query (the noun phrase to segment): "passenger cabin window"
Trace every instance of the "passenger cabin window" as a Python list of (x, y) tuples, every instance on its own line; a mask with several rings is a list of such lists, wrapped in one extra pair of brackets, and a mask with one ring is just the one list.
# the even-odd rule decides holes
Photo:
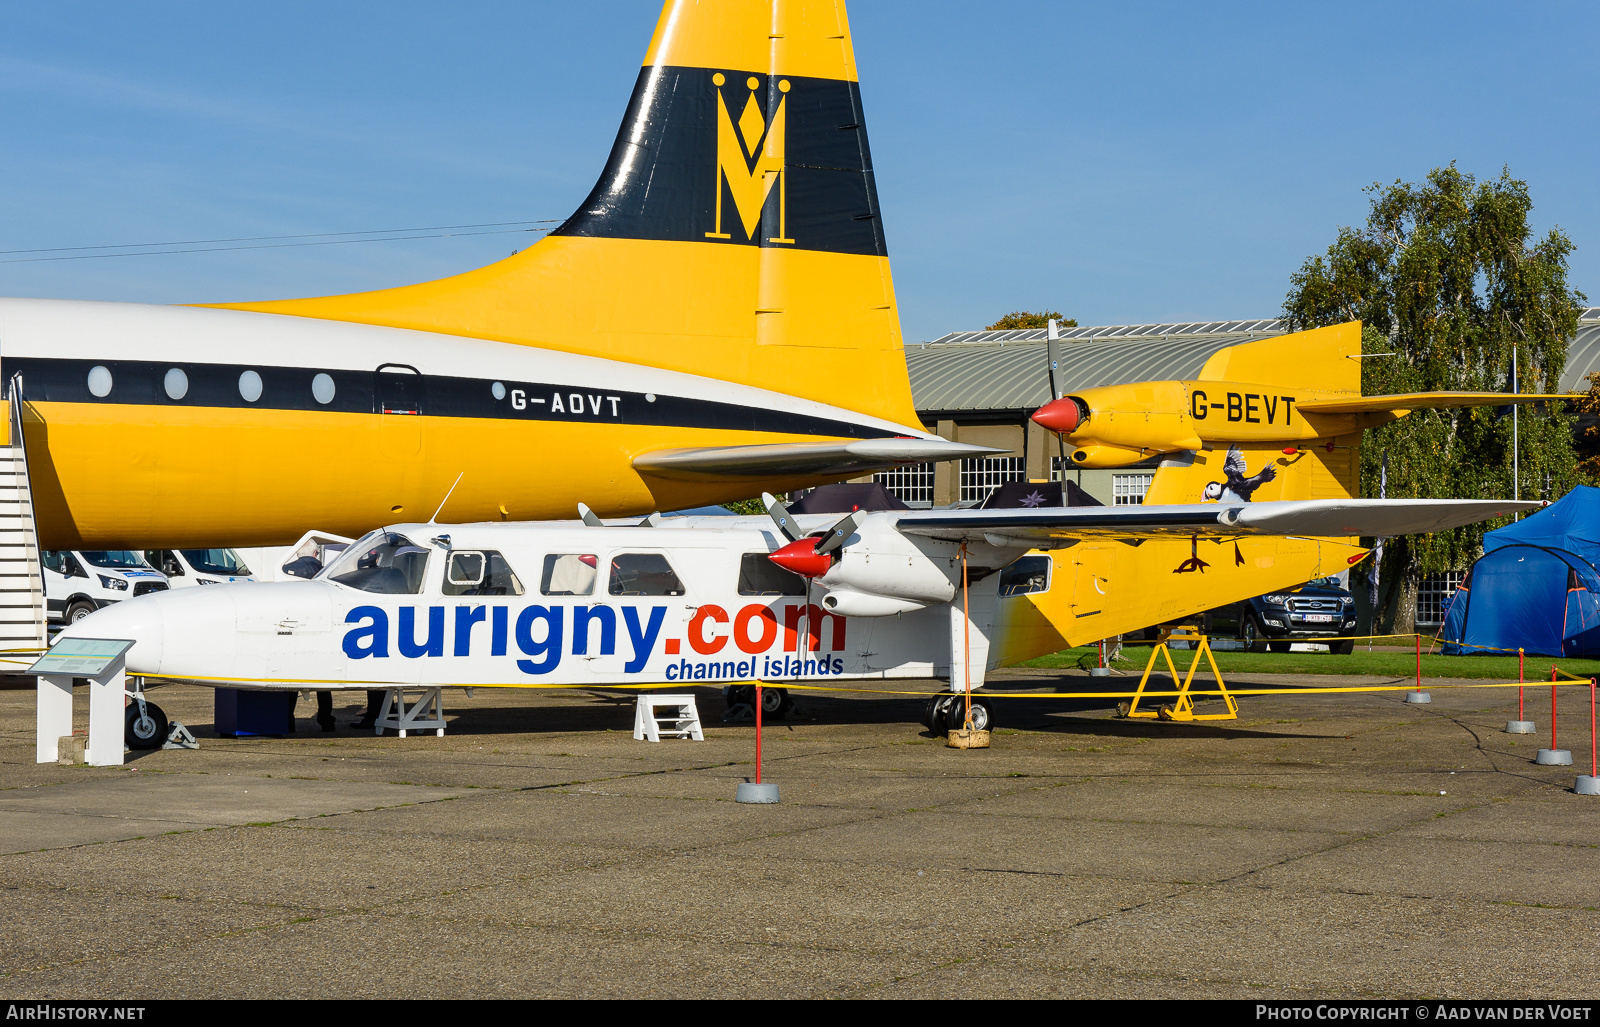
[(405, 536), (390, 532), (374, 532), (348, 548), (328, 571), (328, 577), (335, 582), (366, 592), (381, 594), (417, 594), (421, 592), (429, 551), (414, 544)]
[(1002, 570), (999, 585), (999, 595), (1003, 597), (1045, 592), (1049, 590), (1050, 566), (1050, 558), (1042, 556), (1025, 556)]
[(445, 596), (522, 596), (524, 589), (518, 577), (498, 551), (453, 551), (450, 555), (442, 590)]
[(550, 554), (545, 557), (541, 585), (541, 594), (548, 596), (587, 596), (593, 594), (597, 572), (597, 557), (593, 554)]
[(609, 593), (614, 596), (682, 596), (686, 590), (664, 556), (659, 554), (642, 553), (638, 554), (619, 554), (611, 561)]
[(748, 553), (741, 556), (738, 586), (738, 594), (742, 596), (805, 596), (806, 584), (803, 578), (773, 563), (768, 553)]

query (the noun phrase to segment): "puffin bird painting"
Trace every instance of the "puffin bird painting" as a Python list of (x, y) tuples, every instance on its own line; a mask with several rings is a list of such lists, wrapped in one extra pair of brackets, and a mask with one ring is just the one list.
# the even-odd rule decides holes
[(1204, 487), (1202, 501), (1216, 501), (1236, 503), (1249, 502), (1254, 492), (1262, 485), (1276, 478), (1276, 471), (1269, 462), (1254, 476), (1246, 477), (1247, 469), (1245, 459), (1239, 446), (1231, 445), (1223, 464), (1223, 472), (1227, 481), (1209, 483)]

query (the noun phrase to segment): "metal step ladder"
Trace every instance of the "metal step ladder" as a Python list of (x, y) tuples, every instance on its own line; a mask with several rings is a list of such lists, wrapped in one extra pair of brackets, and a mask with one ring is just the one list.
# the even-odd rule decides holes
[(19, 673), (34, 662), (37, 653), (47, 647), (47, 624), (38, 538), (23, 430), (22, 375), (16, 374), (9, 381), (9, 433), (0, 449), (0, 673)]
[(663, 736), (685, 738), (703, 742), (704, 737), (694, 694), (659, 694), (655, 695), (640, 695), (637, 700), (633, 737), (638, 740), (660, 741)]

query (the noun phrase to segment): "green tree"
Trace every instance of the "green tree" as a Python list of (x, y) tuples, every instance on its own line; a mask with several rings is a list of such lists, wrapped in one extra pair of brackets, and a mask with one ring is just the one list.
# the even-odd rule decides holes
[(1067, 319), (1058, 311), (1031, 312), (1025, 311), (1013, 311), (987, 327), (985, 331), (1046, 328), (1048, 320), (1057, 320), (1061, 327), (1077, 327), (1078, 323), (1076, 319)]
[[(1370, 186), (1370, 212), (1364, 228), (1343, 227), (1325, 255), (1313, 256), (1293, 275), (1282, 313), (1295, 330), (1359, 320), (1363, 322), (1363, 394), (1443, 390), (1490, 391), (1507, 388), (1515, 347), (1521, 391), (1554, 392), (1585, 298), (1567, 286), (1568, 257), (1574, 244), (1557, 228), (1535, 241), (1529, 220), (1532, 204), (1526, 184), (1503, 170), (1498, 178), (1481, 182), (1451, 165), (1431, 171), (1423, 182)], [(1392, 498), (1500, 498), (1519, 492), (1523, 498), (1557, 498), (1579, 482), (1570, 423), (1557, 402), (1544, 409), (1525, 407), (1519, 417), (1519, 481), (1513, 484), (1512, 420), (1490, 407), (1418, 412), (1365, 433), (1361, 460), (1363, 494), (1377, 496), (1381, 461), (1387, 453), (1387, 495)], [(1389, 541), (1381, 569), (1380, 630), (1409, 631), (1414, 627), (1416, 591), (1421, 575), (1463, 568), (1479, 555), (1483, 533), (1503, 521)]]

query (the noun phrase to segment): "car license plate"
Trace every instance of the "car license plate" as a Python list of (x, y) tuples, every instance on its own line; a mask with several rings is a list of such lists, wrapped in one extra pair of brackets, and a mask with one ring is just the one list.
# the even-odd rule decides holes
[(1308, 623), (1331, 623), (1333, 619), (1332, 615), (1326, 614), (1307, 614), (1303, 616), (1303, 620)]

